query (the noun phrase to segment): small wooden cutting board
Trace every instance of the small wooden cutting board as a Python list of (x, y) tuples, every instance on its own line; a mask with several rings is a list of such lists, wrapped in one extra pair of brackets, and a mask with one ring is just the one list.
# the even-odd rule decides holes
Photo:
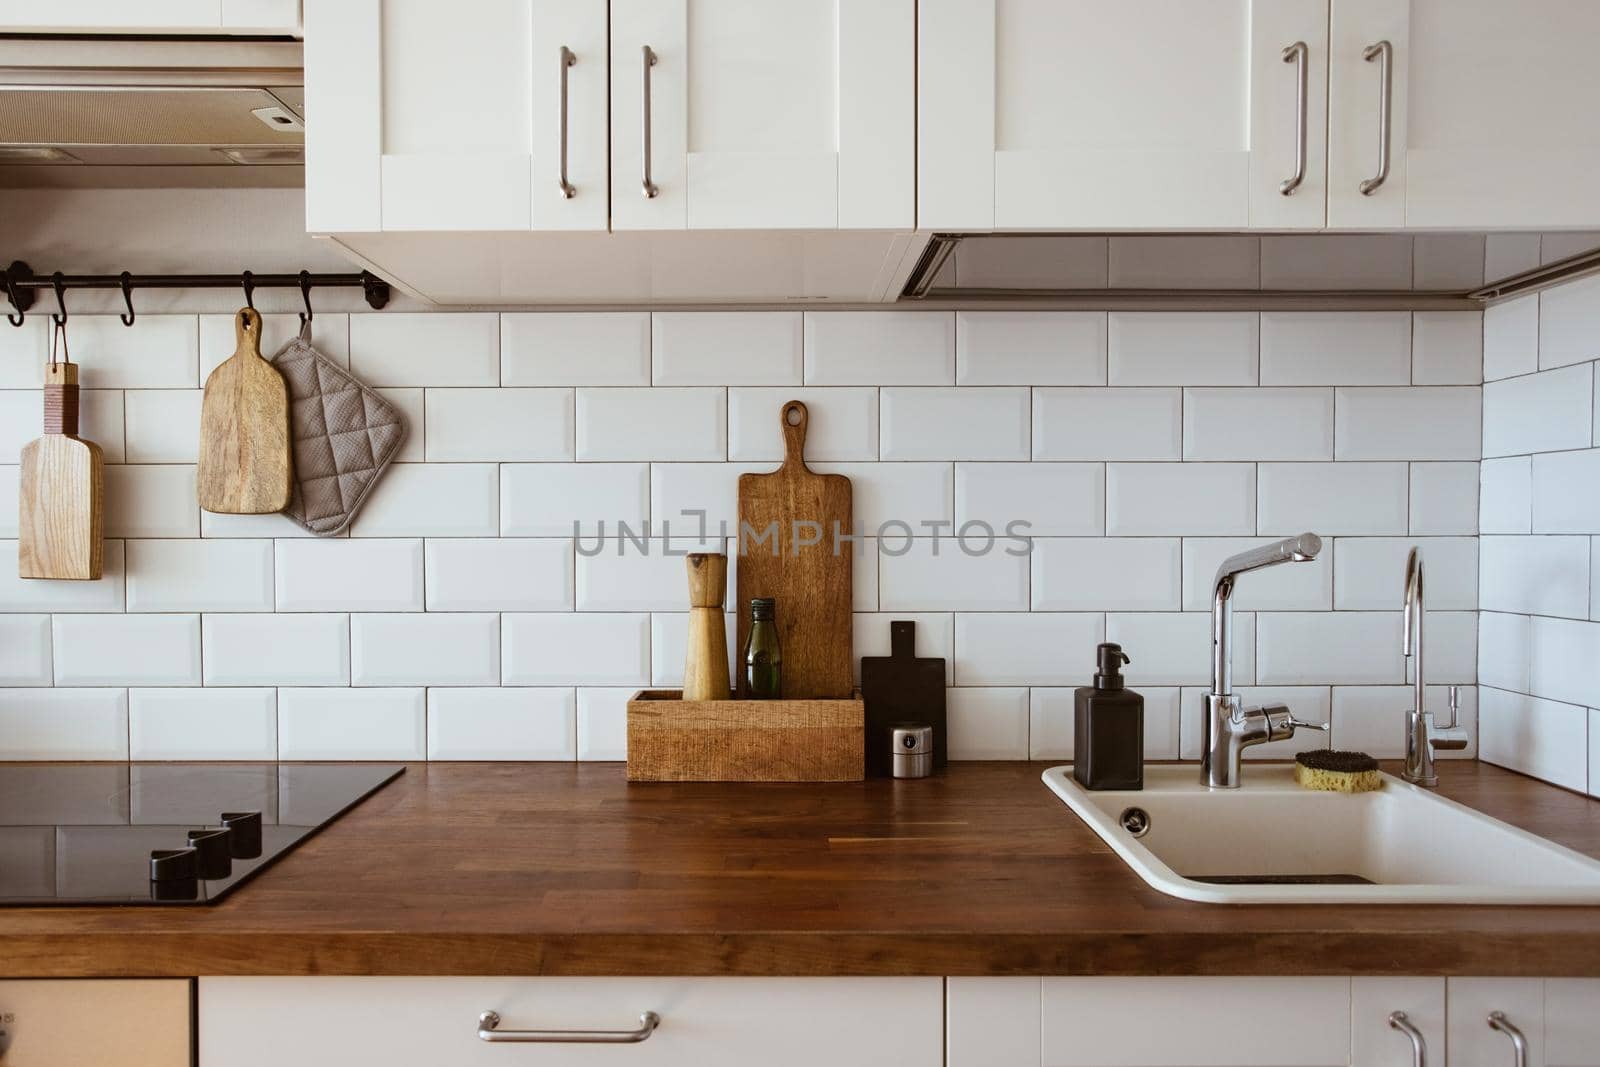
[(99, 580), (102, 576), (102, 536), (103, 457), (100, 445), (78, 438), (78, 367), (73, 363), (59, 362), (47, 365), (44, 389), (44, 435), (22, 448), (19, 481), (18, 573), (21, 578), (84, 580)]
[(849, 698), (853, 689), (852, 606), (853, 541), (835, 544), (834, 530), (846, 536), (853, 534), (852, 486), (847, 476), (810, 472), (803, 457), (808, 421), (808, 407), (798, 400), (783, 405), (780, 416), (785, 445), (783, 466), (769, 474), (741, 474), (738, 485), (739, 555), (735, 566), (738, 616), (737, 649), (743, 650), (751, 627), (750, 600), (754, 597), (774, 597), (782, 660), (780, 684), (782, 699)]
[(241, 309), (236, 318), (237, 351), (210, 373), (205, 386), (197, 476), (197, 490), (200, 506), (209, 512), (233, 514), (261, 514), (277, 512), (287, 506), (293, 486), (287, 386), (279, 371), (263, 358), (260, 350), (261, 316), (252, 308)]
[(866, 772), (869, 777), (887, 777), (892, 773), (891, 730), (896, 723), (917, 722), (933, 727), (934, 768), (945, 768), (947, 758), (946, 715), (946, 664), (943, 658), (915, 656), (915, 622), (897, 620), (890, 623), (891, 655), (887, 657), (862, 657), (861, 670), (866, 722)]

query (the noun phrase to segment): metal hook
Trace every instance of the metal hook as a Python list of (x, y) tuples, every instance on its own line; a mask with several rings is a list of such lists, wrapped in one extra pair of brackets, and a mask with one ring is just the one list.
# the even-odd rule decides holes
[(305, 309), (299, 316), (302, 328), (310, 324), (314, 317), (309, 296), (309, 292), (311, 287), (309, 271), (303, 269), (299, 274), (299, 284)]
[(246, 306), (251, 310), (256, 310), (253, 301), (253, 292), (255, 285), (253, 278), (253, 272), (247, 270), (242, 273), (241, 282), (245, 299)]
[(127, 270), (120, 273), (120, 286), (127, 310), (125, 314), (119, 316), (120, 320), (124, 326), (132, 326), (136, 319), (131, 296), (131, 274)]
[(20, 327), (24, 324), (25, 316), (14, 281), (9, 271), (4, 274), (4, 281), (7, 298), (15, 312), (7, 314), (7, 320), (13, 327)]
[[(67, 342), (66, 319), (52, 314), (52, 324), (49, 351), (49, 367), (54, 368), (61, 362), (70, 362), (70, 354)], [(61, 361), (57, 360), (57, 352), (58, 344), (62, 357)]]
[(64, 277), (61, 271), (57, 271), (52, 274), (52, 286), (58, 305), (58, 312), (51, 313), (52, 322), (59, 328), (64, 328), (68, 316), (64, 304)]

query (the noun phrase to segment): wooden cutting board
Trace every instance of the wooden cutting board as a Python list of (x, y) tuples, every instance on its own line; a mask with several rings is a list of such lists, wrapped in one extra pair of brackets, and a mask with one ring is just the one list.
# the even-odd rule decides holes
[(946, 717), (946, 664), (943, 658), (914, 656), (915, 622), (897, 620), (890, 623), (891, 655), (887, 657), (863, 657), (861, 661), (862, 690), (866, 721), (866, 772), (869, 777), (886, 777), (892, 774), (891, 729), (895, 723), (918, 722), (933, 727), (934, 768), (943, 769), (947, 758)]
[(44, 393), (44, 435), (22, 449), (19, 482), (18, 574), (23, 578), (83, 580), (99, 580), (102, 575), (102, 535), (103, 457), (98, 444), (78, 438), (78, 366), (69, 362), (58, 362), (46, 366)]
[(736, 649), (743, 651), (750, 629), (750, 600), (754, 597), (774, 597), (782, 658), (781, 695), (783, 699), (848, 698), (853, 688), (852, 639), (852, 564), (855, 545), (845, 540), (835, 553), (833, 532), (853, 533), (852, 486), (843, 475), (820, 475), (808, 470), (803, 458), (809, 411), (801, 401), (790, 401), (781, 408), (780, 419), (785, 445), (783, 466), (769, 474), (741, 474), (738, 485), (739, 555), (735, 564), (738, 626)]
[(207, 511), (232, 514), (261, 514), (278, 512), (288, 505), (292, 487), (287, 386), (279, 371), (263, 358), (260, 349), (261, 317), (253, 308), (241, 309), (235, 319), (237, 344), (235, 353), (212, 371), (205, 384), (196, 485), (200, 506)]

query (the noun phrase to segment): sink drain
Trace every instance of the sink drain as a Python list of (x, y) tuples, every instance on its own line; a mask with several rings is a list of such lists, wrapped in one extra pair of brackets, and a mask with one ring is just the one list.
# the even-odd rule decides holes
[(1122, 828), (1136, 838), (1141, 838), (1149, 832), (1151, 825), (1151, 819), (1147, 811), (1139, 807), (1128, 807), (1122, 811), (1118, 818)]

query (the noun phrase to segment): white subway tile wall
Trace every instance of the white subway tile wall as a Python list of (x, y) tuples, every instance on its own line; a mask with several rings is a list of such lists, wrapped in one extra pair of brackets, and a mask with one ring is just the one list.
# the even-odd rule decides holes
[[(1593, 506), (1561, 490), (1589, 476), (1596, 447), (1592, 369), (1582, 356), (1594, 309), (1580, 300), (1506, 313), (1131, 313), (1045, 311), (367, 313), (317, 316), (314, 341), (406, 413), (410, 434), (400, 457), (345, 536), (317, 540), (281, 517), (200, 513), (193, 493), (198, 390), (233, 345), (228, 315), (74, 316), (86, 390), (84, 428), (107, 452), (106, 578), (90, 584), (0, 579), (0, 759), (624, 759), (626, 697), (682, 676), (686, 588), (678, 552), (734, 533), (739, 473), (770, 470), (781, 457), (780, 406), (790, 398), (811, 408), (807, 460), (854, 482), (855, 518), (869, 536), (855, 562), (855, 656), (885, 655), (895, 618), (916, 621), (918, 654), (946, 658), (954, 758), (1070, 759), (1072, 690), (1093, 674), (1093, 645), (1121, 640), (1132, 657), (1129, 684), (1146, 694), (1147, 755), (1194, 758), (1198, 695), (1209, 679), (1208, 609), (1215, 566), (1230, 553), (1309, 528), (1328, 539), (1321, 558), (1240, 582), (1233, 676), (1246, 696), (1288, 699), (1304, 718), (1335, 720), (1335, 739), (1388, 754), (1399, 746), (1404, 667), (1398, 651), (1403, 550), (1418, 539), (1430, 563), (1432, 681), (1465, 683), (1463, 715), (1478, 730), (1471, 682), (1564, 706), (1600, 705), (1589, 667), (1555, 654), (1589, 650)], [(0, 333), (0, 446), (12, 453), (37, 433), (42, 332)], [(1093, 241), (1095, 270), (1150, 285), (1170, 275), (1172, 248)], [(1505, 556), (1482, 531), (1562, 543), (1497, 577)], [(1257, 279), (1255, 238), (1211, 265), (1223, 279)], [(1485, 367), (1572, 379), (1511, 386), (1492, 399), (1480, 385)], [(15, 537), (16, 467), (0, 461), (0, 536)], [(1479, 411), (1506, 448), (1553, 439), (1563, 451), (1480, 449)], [(293, 316), (269, 316), (269, 347), (292, 335)], [(1520, 407), (1529, 396), (1559, 398), (1559, 418)]]
[[(1485, 313), (1482, 462), (1480, 507), (1478, 659), (1480, 758), (1577, 791), (1600, 794), (1600, 510), (1600, 373), (1600, 282), (1586, 278), (1492, 307)], [(1557, 243), (1547, 235), (1541, 260), (1559, 254)]]

